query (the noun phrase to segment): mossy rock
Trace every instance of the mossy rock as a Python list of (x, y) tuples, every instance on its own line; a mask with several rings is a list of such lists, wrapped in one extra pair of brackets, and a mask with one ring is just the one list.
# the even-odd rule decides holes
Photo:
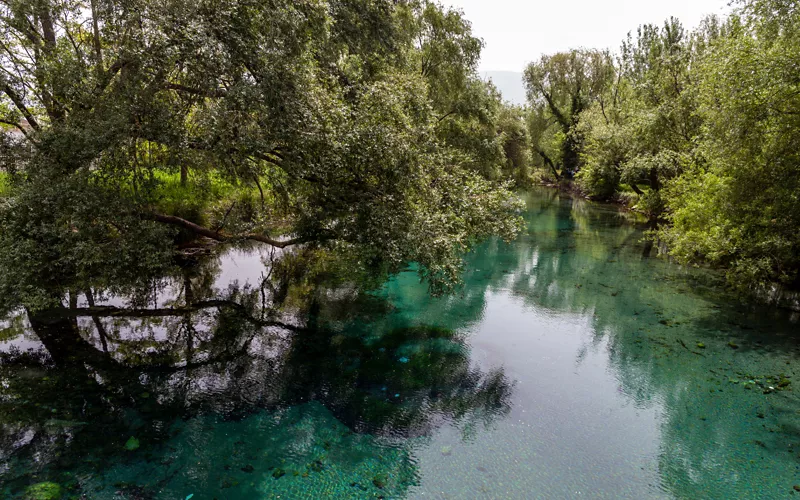
[(25, 500), (60, 500), (63, 496), (63, 489), (61, 485), (51, 482), (41, 482), (43, 483), (38, 483), (31, 486), (26, 489), (24, 497)]
[(133, 451), (137, 450), (140, 446), (140, 441), (136, 438), (132, 436), (127, 440), (125, 444), (125, 448), (129, 451)]

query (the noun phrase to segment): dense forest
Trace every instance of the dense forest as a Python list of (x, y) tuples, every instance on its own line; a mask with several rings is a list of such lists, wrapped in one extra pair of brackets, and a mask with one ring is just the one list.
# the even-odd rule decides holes
[(174, 256), (190, 254), (213, 242), (252, 240), (282, 248), (296, 246), (347, 254), (356, 271), (386, 276), (414, 262), (433, 293), (445, 293), (459, 283), (465, 252), (490, 235), (511, 239), (521, 227), (519, 189), (543, 180), (569, 184), (595, 199), (620, 201), (645, 215), (658, 248), (680, 261), (726, 268), (732, 285), (750, 291), (776, 285), (800, 288), (800, 35), (800, 8), (789, 0), (743, 0), (725, 21), (711, 16), (692, 32), (672, 18), (662, 26), (642, 25), (616, 51), (580, 49), (540, 57), (525, 70), (528, 106), (512, 106), (476, 72), (483, 44), (461, 12), (434, 2), (373, 0), (288, 1), (10, 0), (0, 3), (0, 122), (4, 127), (0, 147), (0, 307), (47, 307), (60, 301), (65, 291), (99, 286), (119, 291), (142, 284), (174, 263)]
[(705, 263), (728, 270), (729, 283), (742, 290), (766, 289), (777, 283), (796, 290), (800, 285), (800, 59), (800, 6), (791, 0), (749, 0), (736, 2), (733, 14), (724, 20), (711, 16), (690, 32), (674, 17), (661, 26), (643, 25), (626, 37), (619, 51), (579, 50), (544, 56), (527, 67), (524, 78), (530, 105), (528, 123), (534, 162), (554, 180), (568, 183), (595, 199), (622, 201), (648, 217), (652, 237), (666, 253), (685, 263)]

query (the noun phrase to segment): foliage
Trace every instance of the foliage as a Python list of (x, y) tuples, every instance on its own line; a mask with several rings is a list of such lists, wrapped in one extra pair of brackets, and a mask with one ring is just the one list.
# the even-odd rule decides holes
[[(720, 41), (701, 67), (700, 95), (705, 127), (703, 151), (708, 160), (707, 168), (699, 169), (673, 185), (670, 192), (671, 225), (660, 233), (671, 245), (673, 254), (687, 262), (705, 261), (728, 267), (731, 280), (741, 288), (759, 287), (772, 281), (795, 287), (800, 285), (800, 125), (800, 88), (796, 69), (800, 61), (800, 42), (796, 35), (800, 25), (800, 11), (781, 1), (756, 1), (746, 3), (742, 23), (731, 34)], [(779, 18), (768, 13), (784, 12)]]
[(42, 482), (30, 486), (26, 489), (24, 497), (27, 500), (60, 500), (63, 496), (63, 489), (59, 484), (51, 482)]
[(592, 50), (574, 50), (542, 57), (539, 61), (529, 64), (524, 73), (524, 80), (533, 117), (529, 124), (534, 150), (558, 178), (561, 174), (570, 179), (579, 169), (580, 136), (576, 132), (576, 126), (582, 112), (596, 100), (607, 86), (613, 76), (610, 56), (607, 52)]
[(10, 195), (10, 184), (9, 175), (4, 172), (0, 172), (0, 198)]
[(615, 58), (586, 50), (543, 57), (526, 71), (530, 107), (527, 118), (534, 152), (555, 176), (572, 174), (587, 194), (599, 199), (624, 199), (648, 217), (651, 237), (660, 239), (669, 253), (684, 263), (706, 263), (728, 269), (729, 282), (741, 289), (760, 290), (777, 282), (795, 288), (800, 287), (800, 148), (800, 99), (796, 70), (800, 62), (800, 13), (795, 2), (780, 0), (742, 0), (732, 16), (724, 22), (712, 16), (690, 33), (674, 17), (660, 26), (644, 25), (627, 37)]
[(5, 301), (43, 304), (68, 288), (84, 289), (100, 281), (118, 280), (124, 268), (134, 281), (166, 265), (177, 230), (194, 232), (224, 240), (252, 236), (274, 242), (268, 232), (285, 227), (293, 243), (345, 245), (368, 261), (381, 258), (391, 270), (415, 260), (435, 291), (447, 291), (457, 282), (462, 255), (477, 240), (495, 234), (509, 239), (517, 232), (519, 203), (506, 184), (491, 179), (517, 176), (508, 166), (498, 122), (502, 107), (498, 91), (478, 78), (475, 69), (482, 45), (461, 13), (426, 1), (397, 3), (386, 0), (335, 0), (325, 3), (252, 0), (219, 3), (213, 0), (164, 2), (148, 0), (83, 2), (76, 0), (9, 1), (0, 6), (0, 21), (3, 25), (0, 86), (0, 121), (16, 128), (28, 140), (4, 145), (2, 153), (22, 158), (22, 168), (14, 169), (11, 194), (0, 211), (0, 289)]
[(515, 180), (517, 185), (524, 186), (530, 183), (530, 171), (531, 161), (530, 157), (531, 145), (530, 137), (526, 126), (524, 110), (520, 107), (504, 104), (499, 114), (498, 125), (500, 132), (500, 141), (504, 150), (505, 162), (502, 168), (504, 176)]
[(617, 78), (594, 107), (581, 117), (581, 128), (586, 139), (583, 153), (584, 167), (579, 176), (582, 183), (589, 192), (601, 198), (611, 198), (620, 188), (620, 184), (625, 183), (639, 195), (638, 208), (653, 220), (662, 218), (664, 206), (660, 191), (665, 182), (676, 177), (696, 160), (695, 148), (701, 124), (696, 111), (696, 93), (691, 72), (701, 55), (704, 45), (697, 43), (697, 35), (690, 35), (676, 19), (672, 18), (660, 28), (653, 25), (640, 26), (635, 40), (631, 34), (623, 44), (616, 66)]

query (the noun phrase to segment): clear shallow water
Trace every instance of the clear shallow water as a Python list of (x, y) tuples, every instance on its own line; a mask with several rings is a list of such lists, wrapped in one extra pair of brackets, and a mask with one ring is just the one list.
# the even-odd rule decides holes
[[(528, 196), (527, 230), (515, 243), (487, 242), (470, 255), (464, 288), (455, 296), (432, 300), (414, 272), (403, 273), (366, 298), (344, 288), (326, 290), (308, 313), (277, 318), (266, 315), (271, 296), (258, 290), (268, 252), (234, 251), (154, 290), (147, 307), (88, 314), (88, 299), (80, 294), (71, 313), (32, 318), (22, 314), (5, 322), (0, 334), (0, 496), (20, 497), (29, 485), (49, 481), (61, 484), (65, 497), (197, 499), (342, 498), (793, 498), (793, 485), (800, 484), (800, 401), (797, 396), (800, 325), (789, 312), (743, 306), (720, 291), (717, 275), (642, 256), (641, 231), (612, 208), (589, 204), (544, 191)], [(125, 308), (125, 298), (96, 297), (96, 302)]]

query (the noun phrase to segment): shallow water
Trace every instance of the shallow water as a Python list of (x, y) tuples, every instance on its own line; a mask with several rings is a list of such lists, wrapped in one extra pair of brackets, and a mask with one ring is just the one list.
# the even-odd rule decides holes
[[(527, 230), (514, 243), (486, 242), (469, 256), (464, 288), (452, 296), (433, 300), (411, 269), (366, 297), (345, 288), (327, 290), (311, 312), (277, 318), (264, 316), (266, 298), (256, 287), (270, 268), (268, 251), (232, 250), (184, 280), (166, 280), (146, 307), (89, 314), (84, 295), (71, 305), (75, 313), (39, 319), (20, 314), (0, 325), (0, 496), (14, 498), (34, 483), (59, 483), (66, 497), (147, 499), (382, 498), (793, 498), (793, 486), (800, 483), (800, 402), (795, 389), (800, 351), (800, 325), (790, 312), (743, 305), (724, 293), (714, 272), (681, 268), (661, 259), (644, 257), (640, 228), (617, 210), (544, 191), (528, 194)], [(184, 309), (183, 304), (223, 298), (238, 305)], [(125, 308), (126, 298), (102, 296), (96, 303)]]

